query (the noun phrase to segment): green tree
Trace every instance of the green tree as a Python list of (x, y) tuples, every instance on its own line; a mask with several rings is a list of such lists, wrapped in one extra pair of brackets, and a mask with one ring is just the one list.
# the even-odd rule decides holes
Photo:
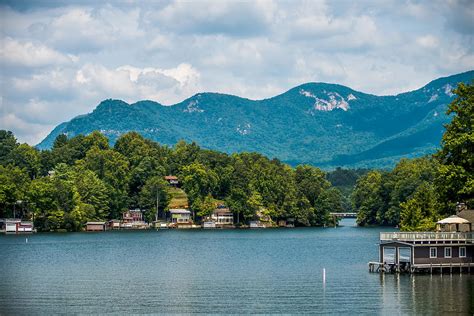
[(13, 149), (8, 156), (8, 160), (13, 164), (17, 166), (26, 170), (31, 179), (35, 178), (39, 175), (41, 167), (41, 159), (40, 154), (38, 150), (32, 147), (27, 144), (21, 144)]
[(208, 194), (211, 194), (216, 189), (218, 177), (213, 170), (206, 168), (203, 164), (199, 163), (192, 163), (192, 164), (185, 166), (182, 168), (180, 177), (182, 184), (183, 189), (187, 194), (191, 204), (199, 197), (202, 201)]
[(19, 212), (24, 205), (20, 207), (17, 202), (26, 200), (26, 195), (30, 182), (28, 175), (25, 170), (11, 165), (4, 166), (0, 165), (0, 217), (15, 217), (20, 215), (20, 213), (14, 214), (18, 204)]
[(440, 206), (438, 202), (438, 194), (434, 185), (426, 182), (418, 187), (412, 198), (400, 204), (402, 210), (401, 215), (400, 229), (403, 231), (425, 231), (434, 230), (436, 221), (438, 220), (439, 215), (438, 211)]
[(1, 130), (0, 131), (0, 164), (4, 165), (8, 162), (9, 156), (12, 150), (14, 150), (19, 145), (15, 137), (11, 131)]
[[(168, 193), (168, 183), (160, 176), (155, 176), (148, 179), (142, 189), (140, 193), (139, 204), (140, 208), (147, 210), (146, 214), (148, 221), (152, 221), (156, 219), (155, 216), (159, 218), (164, 216), (165, 212), (167, 209), (170, 201), (170, 197)], [(159, 200), (158, 211), (158, 215), (156, 207)]]
[(192, 206), (193, 210), (197, 211), (197, 215), (203, 218), (207, 217), (212, 215), (213, 211), (216, 209), (217, 205), (217, 201), (209, 194), (203, 199), (199, 198), (195, 200)]
[(454, 91), (456, 97), (448, 107), (447, 114), (452, 115), (452, 119), (450, 123), (446, 125), (446, 130), (442, 139), (442, 147), (437, 156), (442, 164), (439, 177), (437, 181), (443, 201), (446, 201), (445, 210), (447, 212), (454, 209), (455, 202), (463, 202), (467, 203), (469, 207), (474, 208), (474, 100), (474, 82), (470, 84), (460, 83)]
[(380, 213), (384, 206), (384, 202), (382, 196), (382, 173), (374, 170), (370, 172), (358, 179), (354, 190), (352, 196), (353, 209), (357, 212), (357, 221), (358, 225), (371, 225), (378, 224), (378, 218), (380, 218)]

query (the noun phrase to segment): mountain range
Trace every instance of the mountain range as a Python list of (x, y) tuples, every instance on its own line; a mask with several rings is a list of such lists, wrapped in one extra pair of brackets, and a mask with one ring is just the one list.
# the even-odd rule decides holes
[(234, 152), (253, 151), (277, 158), (291, 165), (311, 164), (328, 170), (337, 166), (350, 167), (390, 168), (402, 157), (416, 157), (432, 153), (439, 148), (444, 126), (451, 119), (445, 113), (448, 105), (455, 96), (452, 91), (460, 82), (470, 83), (474, 78), (474, 70), (438, 79), (417, 90), (390, 96), (379, 96), (363, 93), (341, 85), (324, 83), (305, 83), (275, 97), (262, 100), (253, 100), (231, 95), (215, 93), (199, 93), (175, 105), (165, 106), (153, 101), (141, 101), (131, 104), (118, 100), (109, 99), (101, 102), (91, 113), (79, 116), (57, 126), (37, 147), (41, 149), (50, 148), (58, 135), (65, 134), (69, 137), (98, 130), (107, 136), (113, 144), (119, 136), (129, 131), (137, 131), (145, 137), (167, 145), (173, 145), (180, 140), (194, 141), (203, 147), (230, 153)]

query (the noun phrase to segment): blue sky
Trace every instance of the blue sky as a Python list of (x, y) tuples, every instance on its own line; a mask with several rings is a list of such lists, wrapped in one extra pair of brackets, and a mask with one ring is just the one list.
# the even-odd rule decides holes
[(1, 71), (0, 128), (12, 130), (20, 141), (36, 144), (56, 125), (77, 115), (92, 111), (101, 100), (111, 98), (133, 102), (144, 99), (150, 99), (167, 105), (175, 103), (202, 91), (229, 93), (254, 99), (266, 98), (283, 92), (299, 84), (312, 81), (338, 83), (361, 91), (380, 95), (400, 93), (418, 88), (435, 78), (474, 69), (474, 1), (454, 0), (410, 1), (246, 1), (120, 1), (112, 2), (90, 1), (0, 1), (0, 61)]

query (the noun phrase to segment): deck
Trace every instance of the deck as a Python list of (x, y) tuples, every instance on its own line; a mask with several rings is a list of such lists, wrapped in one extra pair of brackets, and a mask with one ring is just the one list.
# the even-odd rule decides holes
[(397, 241), (413, 243), (452, 243), (454, 242), (459, 243), (474, 244), (474, 232), (380, 232), (380, 241), (382, 242)]

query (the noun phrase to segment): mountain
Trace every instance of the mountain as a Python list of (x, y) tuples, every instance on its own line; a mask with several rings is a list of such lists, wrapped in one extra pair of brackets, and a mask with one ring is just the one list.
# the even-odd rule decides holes
[(200, 93), (175, 105), (167, 106), (151, 101), (141, 101), (131, 104), (118, 100), (106, 100), (100, 103), (92, 113), (79, 116), (56, 127), (37, 147), (42, 149), (51, 147), (56, 137), (63, 133), (70, 137), (98, 130), (105, 134), (113, 144), (119, 136), (129, 131), (136, 131), (148, 138), (170, 146), (182, 139), (196, 142), (203, 147), (228, 152), (256, 151), (271, 157), (275, 157), (292, 165), (304, 163), (331, 169), (336, 166), (357, 167), (392, 167), (401, 157), (415, 157), (434, 152), (439, 146), (444, 129), (443, 125), (450, 120), (445, 113), (448, 105), (455, 96), (451, 92), (459, 82), (471, 82), (474, 78), (474, 70), (448, 77), (438, 79), (417, 90), (392, 96), (377, 96), (356, 91), (342, 85), (322, 83), (309, 83), (298, 86), (280, 95), (267, 99), (256, 101), (230, 95), (214, 93)]

